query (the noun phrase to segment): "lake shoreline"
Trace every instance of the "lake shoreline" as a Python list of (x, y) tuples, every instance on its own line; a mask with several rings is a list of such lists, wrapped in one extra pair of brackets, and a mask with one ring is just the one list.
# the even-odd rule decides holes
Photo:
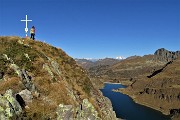
[[(105, 83), (104, 84), (104, 88), (100, 91), (102, 91), (104, 96), (109, 98), (111, 101), (113, 105), (113, 109), (116, 113), (118, 117), (119, 118), (123, 118), (127, 119), (134, 120), (134, 118), (141, 119), (146, 119), (148, 120), (157, 119), (169, 120), (171, 119), (169, 115), (165, 114), (158, 110), (153, 108), (154, 107), (149, 106), (146, 104), (140, 103), (137, 99), (136, 101), (136, 96), (132, 96), (123, 92), (117, 91), (119, 88), (123, 91), (125, 86), (121, 83), (113, 83), (107, 82)], [(154, 116), (149, 116), (149, 118), (148, 115), (152, 115)], [(116, 92), (119, 94), (114, 94)], [(134, 117), (134, 113), (136, 113), (135, 115)], [(121, 107), (121, 109), (118, 108)], [(104, 89), (104, 93), (103, 91)], [(146, 118), (148, 117), (148, 119)], [(139, 116), (141, 117), (138, 117)]]
[(103, 82), (103, 86), (100, 88), (98, 89), (104, 89), (106, 83), (107, 84), (121, 84), (122, 86), (122, 83), (117, 83), (107, 82)]
[[(162, 110), (149, 105), (149, 104), (141, 102), (140, 100), (139, 102), (137, 98), (136, 100), (137, 96), (134, 95), (134, 96), (130, 94), (129, 94), (126, 92), (123, 91), (127, 88), (121, 88), (119, 89), (115, 90), (117, 89), (112, 89), (113, 92), (119, 92), (130, 97), (135, 103), (148, 107), (158, 111), (165, 115), (171, 115), (167, 113), (169, 112), (165, 111), (162, 111)], [(116, 83), (108, 82), (104, 82), (104, 84), (120, 84), (124, 86), (126, 86), (127, 84), (124, 85), (122, 81), (122, 83)], [(105, 85), (104, 85), (102, 89), (103, 89)]]
[(158, 111), (165, 115), (171, 115), (167, 112), (169, 111), (164, 111), (155, 107), (148, 104), (144, 102), (142, 102), (137, 99), (137, 95), (132, 95), (127, 92), (126, 92), (122, 89), (126, 89), (127, 88), (122, 88), (117, 90), (113, 89), (112, 91), (115, 92), (119, 92), (130, 97), (135, 103), (148, 107)]
[(124, 85), (121, 83), (116, 83), (108, 82), (104, 82), (104, 84), (119, 84)]

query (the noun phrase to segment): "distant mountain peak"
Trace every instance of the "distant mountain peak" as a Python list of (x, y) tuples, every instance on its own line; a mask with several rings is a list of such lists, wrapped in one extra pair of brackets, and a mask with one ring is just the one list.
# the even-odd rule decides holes
[(94, 62), (98, 61), (100, 59), (90, 58), (84, 58), (84, 59)]
[(121, 60), (125, 59), (125, 57), (121, 56), (117, 56), (116, 59)]

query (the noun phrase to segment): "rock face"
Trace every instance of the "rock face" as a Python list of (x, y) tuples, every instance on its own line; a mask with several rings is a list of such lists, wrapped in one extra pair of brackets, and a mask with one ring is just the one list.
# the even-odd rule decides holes
[(98, 118), (98, 113), (94, 107), (88, 100), (89, 99), (84, 99), (82, 103), (79, 107), (75, 108), (74, 109), (72, 105), (66, 105), (60, 104), (58, 108), (56, 114), (57, 112), (58, 118), (56, 119), (61, 120), (100, 120), (99, 116)]
[(172, 52), (174, 51), (169, 51), (163, 48), (160, 49), (159, 48), (156, 52), (155, 50), (154, 56), (155, 54), (155, 59), (159, 59), (157, 60), (168, 62), (174, 60), (178, 57), (180, 56), (180, 51)]
[(56, 111), (57, 115), (57, 120), (73, 120), (73, 114), (74, 110), (72, 105), (66, 105), (60, 104), (57, 109), (57, 113)]
[(26, 89), (24, 90), (23, 90), (16, 95), (16, 96), (19, 95), (22, 97), (26, 104), (27, 103), (31, 103), (33, 98), (31, 91), (30, 91)]
[(12, 90), (10, 89), (9, 90), (8, 89), (4, 95), (2, 95), (4, 96), (0, 95), (0, 119), (3, 120), (9, 120), (13, 119), (12, 120), (16, 119), (20, 119), (20, 117), (22, 113), (22, 109), (20, 105), (17, 101), (13, 96), (12, 94)]
[(95, 120), (101, 119), (104, 120), (110, 120), (108, 119), (117, 120), (115, 113), (113, 111), (112, 106), (108, 99), (104, 98), (102, 94), (99, 90), (94, 87), (92, 83), (88, 77), (86, 72), (80, 67), (76, 64), (74, 59), (70, 57), (63, 51), (59, 48), (56, 48), (45, 43), (38, 41), (33, 41), (29, 39), (25, 39), (17, 37), (0, 37), (0, 80), (0, 94), (2, 94), (0, 97), (0, 120), (12, 119), (13, 120), (17, 119), (47, 120), (45, 119), (52, 120), (59, 119), (68, 120), (90, 120), (88, 119)]
[(21, 78), (22, 82), (27, 89), (33, 91), (35, 91), (35, 87), (31, 80), (31, 78), (27, 73), (25, 69), (22, 69), (22, 70), (15, 64), (11, 64), (10, 67), (17, 73), (20, 78)]

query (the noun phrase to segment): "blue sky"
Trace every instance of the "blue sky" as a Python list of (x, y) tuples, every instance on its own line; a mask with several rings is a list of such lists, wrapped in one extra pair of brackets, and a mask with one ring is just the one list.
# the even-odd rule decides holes
[(28, 23), (29, 30), (33, 24), (36, 28), (36, 39), (46, 42), (54, 46), (61, 48), (69, 55), (75, 58), (98, 58), (122, 56), (126, 57), (134, 55), (138, 55), (153, 54), (157, 48), (165, 48), (173, 51), (180, 50), (180, 0), (0, 0), (0, 36), (9, 36), (13, 35), (23, 37), (25, 36), (24, 27), (25, 29), (25, 22), (21, 22), (20, 19), (25, 19), (25, 15), (28, 14), (28, 19), (32, 19), (33, 21)]

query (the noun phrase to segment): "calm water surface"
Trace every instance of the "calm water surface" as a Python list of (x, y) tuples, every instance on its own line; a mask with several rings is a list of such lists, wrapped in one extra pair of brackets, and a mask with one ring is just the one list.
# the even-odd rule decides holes
[(106, 83), (104, 88), (100, 90), (102, 91), (104, 96), (108, 97), (111, 101), (112, 103), (113, 109), (116, 113), (116, 115), (118, 118), (122, 118), (128, 120), (170, 120), (170, 116), (163, 115), (161, 112), (155, 110), (138, 104), (134, 102), (131, 98), (126, 95), (122, 94), (118, 92), (113, 92), (112, 89), (123, 88), (125, 87), (120, 84), (112, 84)]

